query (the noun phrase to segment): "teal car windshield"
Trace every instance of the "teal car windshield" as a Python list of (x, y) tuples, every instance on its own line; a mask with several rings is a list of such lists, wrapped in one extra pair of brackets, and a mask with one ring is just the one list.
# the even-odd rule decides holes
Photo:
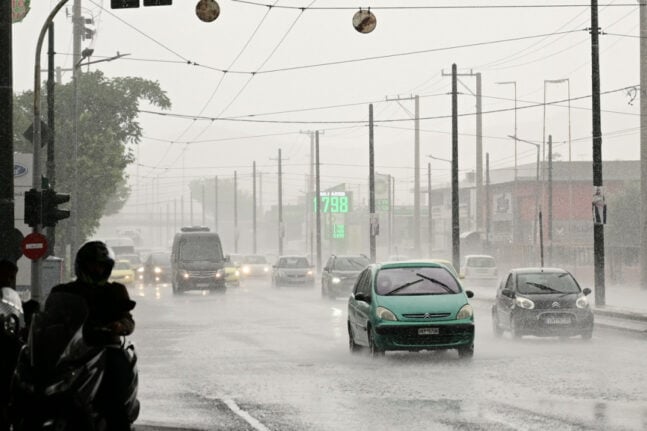
[(377, 273), (375, 289), (377, 294), (385, 296), (392, 295), (406, 296), (407, 295), (432, 295), (455, 294), (460, 293), (462, 289), (455, 279), (446, 268), (432, 267), (401, 267), (397, 268), (384, 268)]

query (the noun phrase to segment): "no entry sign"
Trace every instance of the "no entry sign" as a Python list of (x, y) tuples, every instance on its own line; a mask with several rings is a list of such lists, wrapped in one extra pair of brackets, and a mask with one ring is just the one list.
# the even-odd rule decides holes
[(32, 260), (36, 260), (42, 257), (46, 254), (48, 249), (48, 245), (47, 240), (45, 236), (39, 233), (34, 232), (27, 235), (23, 240), (21, 244), (21, 248), (24, 255), (28, 258)]

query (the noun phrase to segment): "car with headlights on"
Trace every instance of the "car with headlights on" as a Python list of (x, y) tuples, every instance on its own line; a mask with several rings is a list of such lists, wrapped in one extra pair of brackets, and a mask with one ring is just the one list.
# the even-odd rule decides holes
[(428, 261), (404, 261), (371, 264), (363, 270), (354, 286), (353, 291), (348, 301), (348, 320), (347, 324), (350, 351), (354, 353), (366, 346), (373, 357), (382, 355), (387, 351), (411, 351), (456, 349), (461, 358), (472, 358), (474, 350), (474, 313), (468, 299), (473, 297), (473, 292), (464, 290), (458, 279), (443, 265)]
[(171, 281), (171, 257), (169, 252), (152, 252), (147, 258), (142, 266), (137, 271), (140, 276), (141, 281), (146, 284), (150, 284), (167, 283)]
[(291, 286), (314, 287), (315, 280), (313, 267), (305, 256), (289, 255), (279, 256), (272, 268), (272, 280), (271, 278), (272, 287)]
[(340, 296), (347, 296), (351, 292), (357, 278), (362, 270), (368, 266), (370, 262), (366, 255), (331, 255), (328, 259), (323, 269), (321, 276), (321, 293), (322, 297), (333, 298)]
[(588, 288), (582, 289), (570, 272), (560, 268), (518, 268), (510, 270), (502, 279), (497, 290), (495, 301), (491, 309), (494, 335), (500, 336), (506, 331), (510, 332), (513, 338), (519, 338), (525, 335), (544, 336), (580, 336), (585, 339), (591, 339), (594, 325), (594, 317), (587, 297), (592, 291)]
[(131, 285), (135, 280), (135, 272), (132, 268), (131, 261), (124, 259), (118, 259), (115, 263), (110, 275), (109, 281), (113, 282), (117, 282), (123, 284), (127, 286)]
[(245, 255), (242, 260), (242, 264), (240, 270), (241, 273), (244, 278), (268, 278), (271, 274), (271, 266), (264, 255)]

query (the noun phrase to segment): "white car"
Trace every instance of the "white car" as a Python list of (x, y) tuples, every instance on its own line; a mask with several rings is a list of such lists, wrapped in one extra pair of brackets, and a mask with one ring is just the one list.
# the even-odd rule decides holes
[(480, 255), (472, 254), (464, 257), (460, 272), (462, 278), (466, 281), (483, 282), (489, 285), (495, 283), (498, 278), (498, 271), (495, 259), (489, 255)]

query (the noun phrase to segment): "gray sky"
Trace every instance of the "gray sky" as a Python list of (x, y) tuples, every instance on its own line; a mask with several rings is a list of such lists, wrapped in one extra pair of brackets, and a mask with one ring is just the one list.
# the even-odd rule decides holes
[[(346, 181), (365, 194), (368, 174), (368, 103), (374, 102), (377, 171), (396, 176), (398, 203), (412, 202), (414, 121), (391, 121), (412, 119), (413, 101), (386, 102), (385, 97), (420, 95), (420, 110), (421, 120), (421, 154), (447, 158), (451, 156), (451, 122), (443, 117), (451, 114), (451, 78), (444, 76), (455, 62), (460, 70), (483, 73), (483, 111), (507, 110), (483, 116), (484, 152), (489, 152), (491, 169), (514, 166), (514, 143), (505, 136), (514, 133), (514, 87), (495, 82), (517, 81), (518, 136), (541, 143), (543, 135), (543, 107), (521, 108), (544, 101), (544, 80), (570, 79), (571, 105), (572, 160), (591, 160), (591, 94), (589, 7), (491, 8), (495, 5), (565, 5), (574, 2), (534, 0), (488, 0), (454, 1), (368, 0), (361, 7), (373, 7), (378, 27), (370, 34), (358, 34), (351, 25), (354, 10), (343, 0), (254, 0), (257, 5), (229, 0), (219, 0), (222, 15), (212, 23), (202, 23), (195, 15), (195, 1), (175, 0), (173, 6), (111, 10), (109, 0), (83, 0), (83, 14), (95, 18), (96, 38), (83, 44), (94, 48), (94, 60), (127, 52), (128, 57), (95, 65), (109, 76), (139, 76), (159, 82), (174, 104), (169, 112), (190, 118), (141, 114), (144, 133), (137, 166), (130, 168), (134, 192), (150, 193), (151, 178), (160, 177), (160, 199), (171, 199), (181, 194), (182, 184), (196, 177), (231, 177), (237, 169), (240, 187), (251, 190), (251, 164), (254, 159), (265, 174), (265, 205), (275, 203), (277, 148), (283, 148), (286, 202), (296, 202), (296, 195), (305, 189), (310, 138), (301, 131), (325, 130), (321, 137), (322, 188)], [(603, 93), (639, 84), (637, 2), (606, 1), (600, 3), (600, 24), (606, 35), (601, 36), (601, 86)], [(623, 90), (602, 96), (603, 159), (637, 159), (639, 155), (639, 101)], [(14, 84), (16, 92), (32, 88), (36, 37), (55, 1), (32, 0), (32, 9), (23, 22), (14, 24)], [(546, 108), (546, 128), (556, 141), (554, 150), (568, 160), (568, 115), (567, 102)], [(68, 69), (72, 61), (72, 1), (56, 17), (56, 63)], [(466, 172), (475, 168), (475, 121), (473, 115), (459, 118), (460, 169)], [(475, 78), (460, 77), (459, 113), (474, 113)], [(432, 182), (438, 184), (449, 180), (449, 163), (432, 161)], [(546, 100), (567, 100), (567, 84), (548, 84)], [(518, 164), (534, 163), (535, 148), (521, 142), (518, 147)], [(252, 118), (263, 122), (192, 120), (192, 116)], [(438, 9), (410, 7), (449, 5), (471, 7)], [(422, 159), (422, 185), (426, 184), (427, 157)], [(307, 8), (267, 8), (266, 4)]]

